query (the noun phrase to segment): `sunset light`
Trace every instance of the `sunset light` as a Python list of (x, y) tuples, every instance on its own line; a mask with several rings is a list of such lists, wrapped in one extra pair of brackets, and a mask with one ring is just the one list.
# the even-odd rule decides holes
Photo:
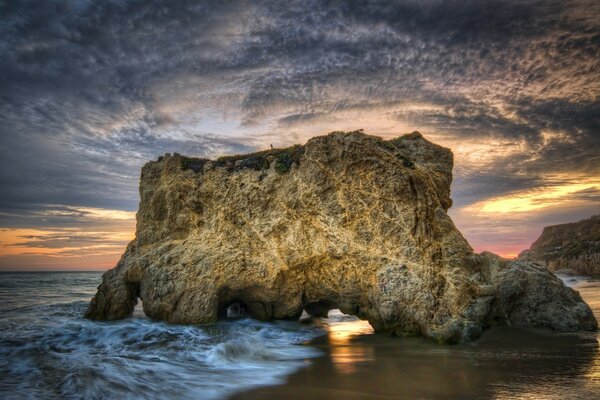
[(490, 214), (497, 213), (524, 213), (562, 204), (582, 203), (585, 205), (587, 201), (578, 198), (577, 194), (595, 193), (600, 194), (600, 180), (595, 179), (584, 183), (567, 183), (562, 185), (546, 187), (508, 195), (488, 200), (481, 204), (477, 203), (470, 207), (475, 211), (479, 211)]
[(0, 0), (0, 399), (262, 400), (489, 399), (600, 399), (600, 0)]

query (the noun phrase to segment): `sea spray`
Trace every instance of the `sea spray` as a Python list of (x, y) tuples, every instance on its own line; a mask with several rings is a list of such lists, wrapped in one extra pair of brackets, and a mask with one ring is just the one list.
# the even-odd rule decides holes
[[(306, 364), (305, 360), (318, 356), (320, 352), (304, 343), (324, 333), (323, 328), (292, 322), (266, 323), (245, 319), (200, 326), (171, 325), (142, 318), (134, 318), (117, 322), (94, 322), (80, 318), (88, 303), (84, 300), (98, 283), (100, 274), (44, 274), (40, 280), (33, 274), (3, 274), (0, 286), (1, 301), (10, 296), (12, 304), (3, 303), (0, 323), (0, 398), (13, 398), (179, 398), (202, 399), (221, 398), (236, 391), (258, 386), (279, 383), (287, 376)], [(41, 281), (47, 286), (37, 288)], [(63, 275), (73, 276), (71, 281)]]

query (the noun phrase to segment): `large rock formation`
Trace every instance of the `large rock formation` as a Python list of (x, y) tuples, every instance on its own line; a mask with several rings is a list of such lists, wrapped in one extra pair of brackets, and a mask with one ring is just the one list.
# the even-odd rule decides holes
[(142, 171), (136, 239), (132, 241), (116, 267), (104, 274), (102, 282), (86, 313), (87, 318), (107, 320), (130, 316), (138, 297), (142, 299), (144, 311), (151, 318), (185, 324), (209, 323), (227, 315), (227, 308), (235, 303), (244, 307), (250, 316), (262, 320), (298, 318), (303, 310), (318, 316), (335, 307), (369, 321), (375, 330), (401, 335), (420, 334), (441, 342), (455, 342), (474, 339), (487, 327), (498, 324), (551, 328), (559, 331), (592, 330), (598, 326), (590, 309), (575, 292), (544, 268), (527, 262), (507, 262), (491, 254), (475, 254), (446, 213), (452, 202), (450, 198), (453, 158), (451, 151), (427, 141), (417, 132), (387, 141), (358, 132), (336, 132), (309, 140), (307, 145), (219, 159), (214, 161), (167, 155), (145, 165)]
[(569, 223), (545, 227), (540, 237), (533, 243), (531, 247), (520, 254), (519, 258), (540, 263), (548, 267), (552, 271), (563, 269), (570, 269), (581, 275), (589, 276), (600, 278), (600, 215), (574, 223)]

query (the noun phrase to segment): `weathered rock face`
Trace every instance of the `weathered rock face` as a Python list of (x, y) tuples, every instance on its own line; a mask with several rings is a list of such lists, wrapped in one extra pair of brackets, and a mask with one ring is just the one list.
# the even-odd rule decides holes
[(430, 143), (417, 132), (387, 141), (358, 132), (338, 132), (311, 139), (306, 145), (211, 161), (168, 155), (146, 165), (142, 171), (136, 239), (132, 241), (116, 267), (106, 273), (85, 315), (93, 319), (119, 319), (130, 315), (138, 297), (142, 299), (144, 311), (149, 317), (176, 323), (209, 323), (227, 315), (229, 305), (240, 303), (248, 315), (261, 320), (298, 318), (303, 309), (318, 316), (335, 307), (369, 321), (376, 331), (423, 335), (443, 343), (475, 339), (483, 329), (496, 324), (547, 327), (562, 331), (597, 328), (597, 324), (590, 309), (577, 294), (544, 268), (525, 262), (506, 262), (491, 254), (475, 254), (446, 213), (451, 204), (450, 190), (453, 155), (448, 149)]
[(545, 227), (540, 237), (534, 242), (530, 248), (519, 255), (521, 259), (534, 261), (547, 266), (552, 272), (561, 269), (570, 269), (581, 275), (590, 276), (600, 278), (600, 216), (591, 216), (593, 217), (574, 223), (569, 223)]

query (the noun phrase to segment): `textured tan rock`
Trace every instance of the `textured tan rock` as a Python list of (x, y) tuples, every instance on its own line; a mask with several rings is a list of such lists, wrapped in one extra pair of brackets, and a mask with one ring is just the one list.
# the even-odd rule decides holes
[(252, 317), (264, 320), (298, 318), (303, 309), (318, 316), (335, 307), (369, 321), (376, 331), (424, 335), (440, 342), (456, 342), (476, 338), (482, 330), (494, 324), (549, 327), (563, 331), (597, 328), (591, 311), (578, 295), (544, 269), (528, 263), (508, 263), (491, 254), (476, 255), (446, 213), (451, 204), (452, 152), (427, 141), (417, 132), (389, 141), (357, 132), (337, 132), (311, 139), (306, 145), (210, 161), (169, 154), (143, 167), (140, 188), (141, 201), (137, 219), (136, 239), (130, 243), (118, 266), (107, 272), (85, 316), (94, 319), (117, 319), (129, 316), (138, 297), (143, 300), (144, 313), (153, 318), (176, 323), (208, 323), (226, 315), (227, 306), (240, 302)]

